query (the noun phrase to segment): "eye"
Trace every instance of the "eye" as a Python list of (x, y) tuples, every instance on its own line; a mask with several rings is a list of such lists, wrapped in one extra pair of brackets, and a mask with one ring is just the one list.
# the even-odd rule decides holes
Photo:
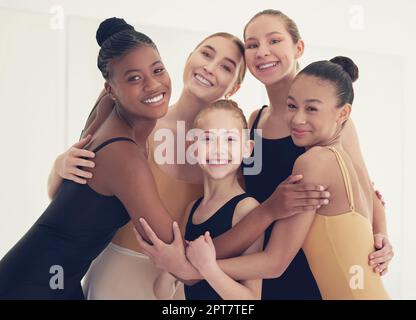
[(246, 47), (246, 49), (253, 49), (258, 47), (257, 44), (247, 44)]
[(312, 106), (309, 106), (309, 108), (308, 106), (306, 110), (309, 112), (314, 112), (318, 111), (318, 109)]
[(288, 109), (291, 110), (295, 110), (296, 108), (297, 107), (293, 104), (288, 103)]
[(202, 135), (200, 138), (200, 141), (207, 142), (209, 142), (211, 139), (212, 138), (208, 135), (204, 135), (206, 134)]
[(129, 82), (137, 81), (142, 79), (140, 76), (136, 75), (134, 76), (133, 76), (129, 78), (128, 79)]
[(231, 72), (232, 71), (231, 67), (230, 67), (227, 65), (222, 65), (222, 68), (228, 72)]
[(163, 67), (161, 67), (154, 70), (155, 75), (156, 74), (159, 74), (164, 72), (165, 70), (165, 68)]
[(270, 44), (277, 44), (281, 42), (280, 40), (276, 39), (272, 39), (270, 42)]
[(210, 53), (209, 53), (205, 51), (201, 51), (201, 53), (204, 57), (209, 58), (211, 57)]

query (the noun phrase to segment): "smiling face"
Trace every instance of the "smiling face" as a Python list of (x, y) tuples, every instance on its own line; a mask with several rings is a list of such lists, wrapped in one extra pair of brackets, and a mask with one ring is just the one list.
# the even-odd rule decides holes
[(115, 98), (120, 108), (130, 116), (136, 116), (152, 119), (157, 119), (162, 117), (166, 114), (171, 94), (171, 83), (170, 78), (161, 60), (159, 53), (152, 47), (146, 45), (142, 45), (131, 50), (120, 57), (115, 59), (110, 63), (111, 77), (106, 84), (106, 89), (114, 99)]
[(227, 94), (234, 91), (236, 88), (239, 71), (243, 63), (243, 57), (240, 50), (237, 45), (233, 40), (220, 36), (214, 36), (203, 41), (190, 56), (187, 61), (184, 72), (184, 90), (186, 90), (199, 99), (208, 103), (217, 100)]
[(271, 85), (290, 75), (295, 75), (297, 60), (303, 53), (303, 40), (298, 40), (296, 44), (287, 30), (284, 20), (279, 17), (271, 15), (260, 15), (250, 22), (245, 29), (245, 57), (248, 68), (253, 75), (255, 77), (265, 85)]
[(236, 175), (242, 161), (243, 157), (248, 157), (251, 152), (252, 145), (243, 132), (243, 125), (241, 119), (238, 118), (232, 110), (211, 110), (204, 114), (202, 118), (198, 120), (197, 128), (203, 130), (198, 137), (197, 143), (198, 149), (198, 162), (203, 172), (213, 179), (220, 179), (232, 175)]
[(339, 103), (336, 88), (331, 82), (309, 75), (301, 75), (296, 78), (291, 87), (287, 101), (288, 107), (287, 121), (291, 129), (291, 135), (295, 144), (302, 147), (310, 147), (320, 145), (325, 145), (334, 139), (336, 135), (341, 129), (343, 123), (348, 119), (351, 109), (351, 105), (347, 104), (339, 108)]

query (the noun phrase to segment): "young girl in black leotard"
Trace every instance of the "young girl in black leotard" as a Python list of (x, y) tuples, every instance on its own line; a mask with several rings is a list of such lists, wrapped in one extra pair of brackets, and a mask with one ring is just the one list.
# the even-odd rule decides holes
[[(187, 256), (190, 261), (205, 279), (194, 284), (185, 286), (186, 299), (261, 299), (261, 279), (249, 280), (238, 282), (223, 273), (216, 263), (216, 253), (211, 237), (216, 237), (230, 229), (251, 210), (258, 206), (258, 202), (243, 190), (237, 178), (243, 155), (247, 157), (250, 153), (253, 145), (246, 135), (247, 123), (242, 112), (235, 103), (229, 100), (219, 100), (200, 112), (195, 118), (194, 127), (200, 129), (197, 139), (198, 153), (198, 162), (203, 172), (204, 180), (204, 196), (189, 204), (187, 211), (188, 218), (185, 234), (185, 239), (190, 242), (187, 248)], [(156, 279), (154, 288), (157, 298), (169, 298), (173, 293), (175, 278), (167, 273), (163, 273)], [(263, 236), (259, 238), (245, 253), (253, 253), (262, 249)]]
[[(97, 153), (94, 177), (89, 183), (82, 185), (65, 179), (54, 200), (26, 234), (6, 255), (0, 262), (0, 299), (84, 299), (80, 282), (93, 260), (108, 244), (116, 231), (131, 219), (136, 222), (139, 213), (145, 212), (146, 199), (140, 199), (140, 191), (131, 184), (130, 179), (141, 182), (147, 188), (151, 190), (155, 188), (150, 171), (147, 167), (145, 144), (148, 134), (152, 131), (157, 119), (163, 116), (167, 111), (171, 89), (169, 76), (165, 70), (153, 41), (145, 35), (136, 31), (122, 19), (112, 18), (103, 22), (97, 32), (97, 40), (101, 48), (98, 58), (98, 66), (106, 80), (105, 87), (116, 102), (116, 106), (106, 121), (93, 137), (89, 149)], [(172, 235), (169, 222), (166, 234), (159, 233), (168, 240)], [(152, 215), (167, 214), (164, 210), (151, 210)]]

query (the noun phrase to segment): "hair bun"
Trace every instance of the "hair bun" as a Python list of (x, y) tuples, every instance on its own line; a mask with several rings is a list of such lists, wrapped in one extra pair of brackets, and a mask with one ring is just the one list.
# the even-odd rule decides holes
[(125, 20), (120, 18), (113, 17), (107, 19), (100, 23), (99, 27), (96, 33), (96, 39), (99, 46), (101, 47), (105, 40), (106, 40), (113, 35), (119, 32), (126, 30), (134, 30), (134, 27), (127, 23), (126, 22)]
[(359, 70), (355, 63), (349, 58), (347, 57), (342, 56), (333, 57), (330, 61), (341, 66), (345, 72), (347, 72), (353, 82), (357, 80), (359, 76)]

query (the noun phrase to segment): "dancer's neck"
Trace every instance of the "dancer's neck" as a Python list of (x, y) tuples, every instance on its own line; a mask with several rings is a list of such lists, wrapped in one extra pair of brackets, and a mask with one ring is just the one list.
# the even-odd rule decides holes
[(290, 88), (296, 74), (295, 71), (289, 75), (277, 82), (273, 84), (266, 86), (267, 94), (269, 99), (270, 105), (269, 104), (271, 114), (279, 115), (286, 111), (287, 107), (287, 99)]
[(186, 132), (192, 128), (193, 123), (196, 116), (201, 110), (207, 106), (207, 102), (199, 99), (185, 90), (183, 90), (177, 102), (170, 107), (167, 115), (167, 119), (173, 122), (175, 127), (178, 121), (185, 121), (185, 126)]

